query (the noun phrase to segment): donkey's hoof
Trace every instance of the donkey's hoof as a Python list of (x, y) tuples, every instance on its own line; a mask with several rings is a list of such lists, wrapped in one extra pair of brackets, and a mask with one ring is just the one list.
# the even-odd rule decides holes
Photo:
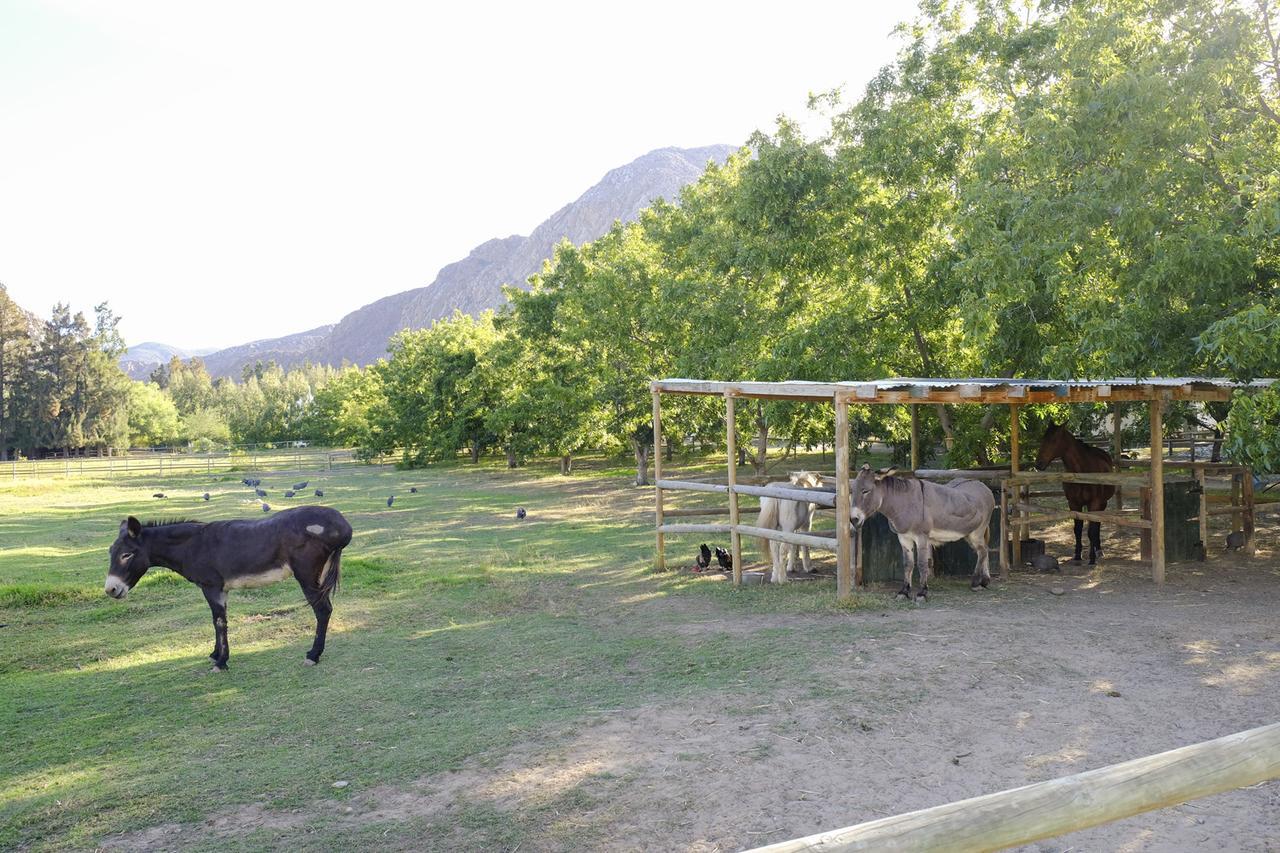
[(227, 667), (224, 665), (221, 666), (215, 663), (210, 672), (214, 673), (225, 672), (227, 671)]
[(304, 658), (303, 666), (315, 666), (317, 663), (317, 661), (310, 658)]
[(989, 587), (990, 581), (991, 579), (988, 577), (983, 577), (980, 582), (980, 586), (985, 589)]

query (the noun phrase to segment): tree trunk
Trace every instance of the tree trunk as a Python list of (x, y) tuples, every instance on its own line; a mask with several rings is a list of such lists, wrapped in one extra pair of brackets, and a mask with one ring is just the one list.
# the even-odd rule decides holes
[(473, 464), (478, 462), (480, 457), (481, 449), (479, 441), (478, 440), (472, 442), (470, 449), (470, 457)]
[(1218, 427), (1213, 427), (1214, 439), (1212, 446), (1211, 462), (1217, 463), (1221, 461), (1221, 452), (1224, 438), (1222, 429)]
[[(990, 432), (993, 428), (996, 416), (996, 410), (995, 406), (989, 406), (980, 423), (980, 431), (985, 434)], [(984, 466), (990, 466), (992, 463), (988, 451), (987, 446), (985, 442), (978, 445), (977, 458), (979, 465)]]
[(570, 474), (572, 470), (572, 458), (570, 454), (565, 454), (560, 457), (560, 474), (566, 476)]
[(506, 454), (507, 468), (512, 469), (518, 467), (518, 461), (514, 449), (510, 446), (506, 448)]
[(740, 467), (746, 464), (747, 457), (746, 452), (746, 448), (740, 445), (737, 449), (737, 465)]
[(637, 471), (635, 483), (638, 486), (645, 486), (649, 485), (648, 474), (648, 461), (650, 449), (650, 445), (646, 442), (633, 439), (631, 440)]
[(754, 467), (756, 476), (763, 476), (765, 467), (769, 460), (769, 421), (764, 415), (764, 405), (763, 401), (755, 400), (755, 452), (751, 459), (751, 467)]
[(674, 445), (672, 441), (668, 439), (665, 446), (665, 460), (668, 462), (673, 462), (674, 456)]
[(955, 438), (954, 433), (954, 426), (950, 410), (946, 404), (938, 404), (937, 407), (940, 424), (944, 434), (944, 446), (949, 453), (953, 447)]

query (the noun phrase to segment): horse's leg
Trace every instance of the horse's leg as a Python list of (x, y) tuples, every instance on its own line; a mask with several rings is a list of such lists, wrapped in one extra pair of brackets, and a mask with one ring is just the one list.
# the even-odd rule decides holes
[[(1075, 551), (1072, 562), (1076, 564), (1081, 563), (1083, 520), (1076, 517), (1074, 521)], [(1083, 511), (1083, 505), (1070, 504), (1070, 509), (1075, 512)]]
[(771, 570), (771, 578), (773, 583), (784, 583), (786, 580), (783, 549), (785, 544), (774, 540), (770, 540)]
[(903, 555), (903, 586), (895, 597), (901, 597), (910, 600), (912, 596), (911, 589), (911, 582), (914, 565), (914, 541), (912, 537), (899, 535), (899, 540)]
[[(1102, 557), (1102, 551), (1100, 541), (1100, 529), (1101, 525), (1099, 521), (1089, 521), (1088, 532), (1090, 545), (1089, 565), (1095, 565)], [(1105, 498), (1095, 499), (1088, 505), (1091, 512), (1101, 512), (1105, 510), (1107, 501)]]
[[(807, 545), (802, 547), (801, 551), (803, 571), (807, 574), (812, 572), (810, 548)], [(814, 510), (814, 506), (808, 506), (803, 526), (803, 532), (808, 533), (812, 532), (812, 526)]]
[(227, 662), (229, 655), (229, 650), (227, 638), (226, 599), (226, 590), (209, 587), (201, 587), (211, 609), (215, 635), (215, 643), (214, 650), (210, 657), (213, 661), (213, 671), (225, 671), (228, 667)]
[(308, 666), (316, 664), (324, 650), (328, 624), (332, 613), (331, 590), (321, 590), (317, 584), (299, 579), (299, 581), (307, 600), (311, 605), (316, 617), (316, 632), (312, 647), (306, 654), (304, 662)]
[(915, 538), (915, 560), (920, 572), (920, 586), (915, 597), (915, 603), (927, 600), (928, 590), (928, 582), (931, 572), (933, 560), (933, 548), (926, 533)]
[(966, 540), (973, 549), (977, 558), (975, 571), (971, 579), (971, 589), (986, 588), (990, 582), (988, 538), (989, 528), (985, 526), (967, 535)]

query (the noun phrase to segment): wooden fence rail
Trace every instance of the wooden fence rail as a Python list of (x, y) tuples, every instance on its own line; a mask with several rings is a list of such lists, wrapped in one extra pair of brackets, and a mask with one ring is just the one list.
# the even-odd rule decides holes
[(867, 851), (898, 850), (968, 853), (999, 850), (1069, 833), (1191, 800), (1280, 778), (1280, 722), (1205, 742), (1069, 776), (757, 848), (756, 853), (797, 853), (803, 851)]

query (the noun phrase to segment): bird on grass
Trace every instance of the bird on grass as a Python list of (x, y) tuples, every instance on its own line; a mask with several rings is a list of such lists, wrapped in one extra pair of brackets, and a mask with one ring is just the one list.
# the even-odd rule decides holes
[(414, 493), (415, 495), (418, 491), (418, 488), (415, 486), (410, 488), (410, 493)]
[(699, 554), (696, 559), (696, 564), (695, 571), (701, 572), (709, 567), (711, 561), (712, 555), (710, 548), (704, 543), (700, 545)]
[(301, 491), (308, 487), (308, 481), (303, 482), (298, 484), (294, 484), (292, 488), (296, 491)]
[(732, 559), (732, 555), (722, 547), (716, 547), (714, 552), (717, 560), (720, 566), (723, 570), (732, 570), (733, 564)]
[(268, 504), (264, 502), (262, 505), (262, 511), (265, 513), (269, 512), (272, 508)]
[(296, 492), (292, 490), (287, 490), (283, 493), (285, 498), (291, 498), (295, 496)]
[(525, 507), (518, 507), (516, 511), (515, 517), (519, 520), (523, 520), (527, 517), (527, 513)]
[(153, 498), (163, 499), (167, 497), (164, 493), (160, 492), (153, 494)]
[(211, 498), (210, 494), (207, 492), (202, 495), (204, 501), (208, 502)]
[(313, 494), (317, 497), (324, 497), (324, 493), (321, 489), (316, 489)]
[(388, 497), (386, 503), (387, 507), (391, 507), (395, 499), (394, 495)]
[(259, 497), (264, 498), (267, 496), (267, 492), (260, 488), (255, 489), (255, 494)]

